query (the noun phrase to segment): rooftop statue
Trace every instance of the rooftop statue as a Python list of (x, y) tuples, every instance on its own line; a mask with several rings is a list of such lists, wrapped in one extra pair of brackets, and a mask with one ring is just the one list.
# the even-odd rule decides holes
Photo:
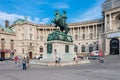
[[(68, 26), (66, 22), (67, 16), (66, 15), (66, 11), (63, 11), (63, 14), (61, 16), (58, 10), (57, 12), (56, 10), (55, 15), (55, 19), (51, 22), (55, 24), (55, 27), (57, 27), (57, 26), (61, 28), (59, 29), (66, 34), (70, 31), (69, 30)], [(64, 31), (65, 31), (66, 32), (64, 32)]]

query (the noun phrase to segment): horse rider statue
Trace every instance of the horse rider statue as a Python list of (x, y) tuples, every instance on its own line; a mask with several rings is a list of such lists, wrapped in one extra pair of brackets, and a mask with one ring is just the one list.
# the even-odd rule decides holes
[[(66, 20), (67, 20), (66, 11), (63, 11), (63, 14), (62, 15), (60, 15), (59, 11), (57, 11), (55, 12), (55, 19), (52, 21), (55, 24), (55, 27), (59, 26), (61, 31), (64, 32), (66, 34), (69, 32), (69, 28), (68, 28), (68, 25), (67, 25)], [(64, 32), (65, 31), (65, 32)]]

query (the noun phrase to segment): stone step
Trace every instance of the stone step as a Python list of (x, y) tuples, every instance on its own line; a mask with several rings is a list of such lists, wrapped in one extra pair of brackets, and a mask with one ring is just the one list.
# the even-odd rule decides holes
[(87, 59), (83, 60), (77, 61), (61, 61), (60, 64), (56, 64), (55, 61), (44, 61), (36, 60), (32, 60), (31, 59), (30, 64), (38, 65), (47, 66), (63, 66), (70, 65), (83, 64), (89, 63), (91, 62)]

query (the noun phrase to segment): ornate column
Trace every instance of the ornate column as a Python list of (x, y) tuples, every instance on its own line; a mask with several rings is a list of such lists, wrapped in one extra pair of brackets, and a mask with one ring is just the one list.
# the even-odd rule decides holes
[(105, 15), (105, 32), (107, 29), (107, 15)]
[(72, 29), (71, 27), (69, 32), (72, 37)]
[(47, 33), (48, 35), (47, 29), (45, 29), (45, 34), (46, 32), (45, 38), (45, 42), (47, 39)]
[(96, 34), (95, 32), (96, 35), (96, 39), (97, 37), (97, 24), (96, 27)]
[(85, 27), (85, 40), (86, 38), (86, 25)]
[(78, 27), (79, 32), (78, 33), (78, 40), (80, 40), (80, 27)]
[(89, 27), (91, 26), (88, 26), (88, 39), (90, 39), (90, 28)]
[(40, 36), (43, 36), (43, 41), (45, 41), (45, 37), (46, 37), (45, 29), (43, 27), (43, 33), (45, 36), (42, 35)]
[(79, 39), (81, 39), (81, 25), (80, 28), (80, 32), (79, 35), (80, 33)]
[(93, 38), (95, 38), (95, 25), (93, 25)]
[(73, 32), (72, 36), (73, 34), (73, 42), (75, 40), (74, 31), (74, 26), (72, 29), (72, 34)]
[(77, 40), (79, 40), (79, 27), (77, 27)]
[(111, 31), (112, 25), (112, 18), (110, 13), (109, 16), (109, 25)]
[(103, 30), (104, 27), (103, 26), (105, 25), (101, 24), (101, 30), (103, 33), (104, 28)]

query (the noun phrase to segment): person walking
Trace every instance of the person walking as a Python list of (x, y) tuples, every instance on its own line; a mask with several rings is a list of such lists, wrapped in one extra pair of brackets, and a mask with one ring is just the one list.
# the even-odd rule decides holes
[(17, 68), (18, 70), (18, 61), (19, 59), (17, 55), (14, 59), (16, 69)]
[(58, 61), (58, 57), (56, 57), (55, 60), (55, 64), (57, 67)]
[(58, 60), (58, 64), (62, 63), (61, 62), (61, 57), (59, 57)]
[(99, 59), (100, 64), (104, 64), (104, 57), (100, 57), (100, 61)]
[(23, 71), (24, 70), (26, 70), (26, 60), (25, 56), (22, 60)]
[(30, 60), (28, 56), (27, 57), (27, 68), (30, 66), (29, 61)]

